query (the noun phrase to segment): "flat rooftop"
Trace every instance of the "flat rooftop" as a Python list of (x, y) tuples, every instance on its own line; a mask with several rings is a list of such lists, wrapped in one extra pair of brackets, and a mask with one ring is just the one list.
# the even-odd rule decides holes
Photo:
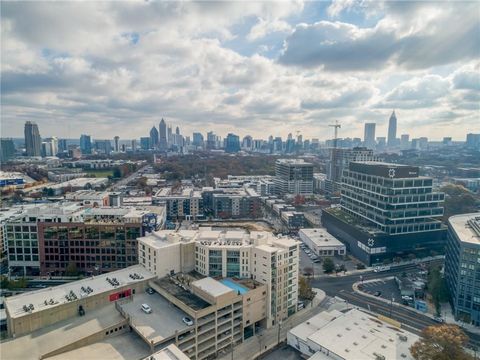
[(480, 245), (480, 212), (476, 212), (478, 213), (473, 213), (457, 215), (451, 217), (447, 220), (461, 241), (472, 244)]
[[(15, 318), (27, 315), (47, 309), (53, 308), (69, 302), (74, 301), (125, 286), (155, 278), (155, 275), (152, 274), (141, 265), (135, 265), (121, 270), (92, 277), (57, 286), (29, 292), (6, 298), (5, 305), (11, 317)], [(115, 277), (119, 285), (115, 286), (108, 282), (107, 278), (111, 279)], [(30, 307), (28, 311), (24, 311), (24, 306)], [(71, 297), (75, 294), (76, 299)], [(68, 301), (67, 297), (73, 299)], [(34, 305), (32, 309), (30, 305)]]
[(233, 289), (225, 284), (210, 277), (205, 278), (192, 282), (191, 285), (196, 287), (214, 297), (217, 297), (229, 293), (233, 291)]
[(356, 309), (352, 309), (345, 313), (334, 311), (321, 313), (292, 329), (290, 333), (306, 341), (310, 341), (347, 360), (375, 360), (379, 354), (386, 359), (398, 359), (413, 360), (409, 349), (419, 338), (418, 336), (384, 322), (368, 314)]
[(110, 304), (101, 308), (86, 312), (84, 316), (71, 318), (40, 329), (28, 334), (2, 343), (0, 347), (0, 352), (2, 360), (40, 359), (42, 355), (64, 347), (98, 332), (113, 325), (121, 323), (124, 319), (122, 315), (116, 310), (114, 304)]
[[(126, 312), (133, 321), (133, 327), (145, 337), (149, 341), (158, 344), (175, 336), (176, 330), (180, 333), (189, 328), (181, 319), (188, 315), (172, 304), (158, 293), (151, 294), (144, 293), (133, 296), (133, 301), (125, 302), (120, 305), (122, 309)], [(141, 304), (147, 304), (152, 309), (152, 313), (148, 314), (142, 311)]]
[(195, 311), (202, 310), (212, 305), (210, 304), (196, 295), (176, 284), (168, 278), (163, 278), (154, 280), (155, 285), (156, 284), (183, 303), (191, 308)]
[(342, 242), (329, 233), (325, 228), (306, 228), (304, 229), (300, 229), (299, 232), (307, 237), (316, 245), (320, 247), (325, 246), (346, 246)]
[(144, 360), (189, 360), (190, 358), (181, 351), (178, 347), (173, 344), (171, 344), (165, 348), (143, 359)]

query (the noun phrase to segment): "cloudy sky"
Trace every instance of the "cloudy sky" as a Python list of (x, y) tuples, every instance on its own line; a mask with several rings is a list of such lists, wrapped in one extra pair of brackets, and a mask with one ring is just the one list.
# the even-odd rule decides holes
[(387, 120), (393, 108), (397, 112), (398, 134), (409, 133), (411, 137), (426, 136), (434, 140), (449, 136), (464, 141), (466, 132), (480, 132), (480, 2), (457, 2), (339, 0), (331, 2), (154, 2), (150, 1), (110, 2), (1, 2), (1, 136), (23, 137), (23, 124), (27, 119), (39, 123), (41, 135), (76, 138), (83, 132), (98, 138), (110, 138), (116, 135), (127, 139), (143, 136), (163, 117), (187, 135), (196, 130), (204, 132), (212, 130), (223, 136), (228, 132), (266, 138), (270, 134), (282, 136), (299, 131), (306, 137), (332, 138), (332, 130), (327, 125), (337, 120), (342, 124), (341, 137), (363, 137), (364, 122), (377, 122), (377, 136), (386, 136)]

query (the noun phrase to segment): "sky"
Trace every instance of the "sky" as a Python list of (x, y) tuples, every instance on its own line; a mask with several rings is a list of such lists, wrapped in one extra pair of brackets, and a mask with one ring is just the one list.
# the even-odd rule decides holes
[(432, 140), (450, 136), (455, 140), (464, 140), (467, 132), (480, 132), (480, 2), (343, 0), (319, 2), (292, 1), (166, 2), (148, 1), (102, 2), (1, 2), (1, 137), (23, 137), (23, 125), (27, 119), (38, 123), (42, 137), (76, 138), (85, 133), (97, 139), (119, 137), (126, 139), (148, 136), (149, 130), (163, 118), (187, 136), (194, 131), (206, 132), (212, 130), (223, 137), (229, 132), (261, 138), (302, 134), (304, 138), (333, 139), (333, 130), (328, 125), (338, 121), (341, 125), (339, 137), (363, 137), (364, 122), (377, 122), (376, 136), (386, 136), (389, 116), (394, 109), (398, 120), (397, 136), (409, 133), (411, 138), (425, 136)]

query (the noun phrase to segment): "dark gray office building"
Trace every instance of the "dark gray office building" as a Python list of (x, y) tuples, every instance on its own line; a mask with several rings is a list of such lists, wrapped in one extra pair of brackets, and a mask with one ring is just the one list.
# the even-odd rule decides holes
[(25, 123), (24, 132), (25, 139), (26, 155), (29, 156), (41, 156), (41, 137), (39, 132), (38, 125), (34, 122), (28, 121)]
[(360, 260), (370, 265), (381, 263), (386, 259), (413, 254), (420, 257), (429, 255), (433, 252), (444, 253), (446, 227), (442, 225), (444, 193), (433, 191), (433, 178), (419, 176), (419, 167), (378, 162), (351, 162), (343, 173), (341, 191), (341, 208), (332, 208), (322, 211), (322, 222), (328, 231), (346, 243), (348, 250)]

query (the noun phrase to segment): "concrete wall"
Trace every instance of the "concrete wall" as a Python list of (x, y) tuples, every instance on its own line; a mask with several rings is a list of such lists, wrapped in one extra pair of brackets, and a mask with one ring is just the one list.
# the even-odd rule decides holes
[(254, 324), (258, 321), (264, 320), (266, 316), (267, 306), (266, 302), (267, 296), (267, 287), (264, 285), (259, 285), (256, 289), (252, 289), (247, 292), (243, 297), (243, 326), (246, 327)]
[(135, 290), (135, 292), (144, 292), (148, 286), (148, 280), (116, 288), (109, 291), (93, 295), (70, 302), (55, 306), (31, 313), (25, 313), (25, 315), (14, 317), (9, 316), (7, 307), (8, 331), (10, 337), (14, 335), (17, 337), (22, 335), (53, 324), (66, 319), (78, 316), (78, 308), (81, 304), (86, 313), (87, 312), (97, 308), (105, 306), (111, 303), (109, 296), (115, 293), (129, 289)]

